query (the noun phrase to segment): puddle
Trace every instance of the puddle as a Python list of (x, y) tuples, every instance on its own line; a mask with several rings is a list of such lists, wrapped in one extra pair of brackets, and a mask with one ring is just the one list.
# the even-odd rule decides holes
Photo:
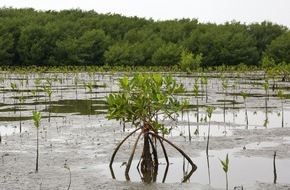
[(272, 142), (268, 142), (267, 141), (263, 142), (259, 142), (251, 143), (244, 146), (248, 149), (255, 149), (268, 148), (275, 147), (279, 146), (279, 143)]
[[(8, 117), (0, 117), (0, 121), (2, 122), (3, 121), (8, 121), (6, 122), (11, 121), (11, 122), (14, 121), (20, 121), (20, 117), (19, 116), (17, 117), (10, 117), (6, 116)], [(31, 116), (29, 117), (21, 117), (21, 121), (30, 120), (31, 120)]]
[(286, 144), (290, 144), (290, 137), (289, 136), (287, 137), (283, 137), (284, 142), (282, 143)]
[[(282, 127), (282, 114), (281, 110), (273, 109), (268, 109), (267, 113), (265, 110), (266, 109), (258, 108), (255, 110), (247, 110), (248, 122), (248, 129), (261, 128), (278, 128)], [(247, 128), (246, 117), (246, 113), (243, 108), (227, 109), (224, 113), (224, 109), (217, 108), (212, 115), (211, 122), (211, 126), (215, 125), (219, 127), (226, 126), (230, 128), (241, 127)], [(197, 122), (196, 113), (190, 110), (189, 115), (189, 120), (186, 112), (183, 117), (179, 116), (181, 117), (178, 119), (182, 121), (177, 123), (185, 123), (189, 121), (191, 126), (196, 126)], [(206, 113), (204, 113), (204, 108), (200, 108), (199, 121), (200, 119), (199, 125), (206, 125), (207, 120)], [(288, 127), (290, 123), (290, 117), (287, 117), (287, 115), (290, 115), (290, 109), (284, 109), (284, 127)], [(215, 136), (219, 136), (218, 134)]]
[[(247, 112), (248, 116), (249, 128), (266, 128), (281, 128), (282, 126), (282, 118), (281, 111), (276, 110), (265, 112), (264, 110), (258, 109), (257, 111), (249, 110)], [(244, 125), (245, 127), (246, 120), (245, 111), (243, 110), (239, 110), (237, 111), (236, 111), (234, 116), (230, 114), (227, 117), (228, 121), (232, 120), (232, 123), (234, 123), (238, 125)], [(290, 118), (286, 115), (290, 115), (290, 110), (284, 110), (284, 127), (290, 126), (289, 125), (290, 121)]]
[[(201, 124), (197, 127), (196, 125), (192, 126), (190, 126), (190, 131), (188, 126), (179, 125), (172, 128), (170, 127), (166, 127), (169, 129), (171, 128), (170, 133), (170, 134), (164, 136), (181, 136), (188, 139), (189, 135), (189, 131), (190, 133), (192, 138), (206, 138), (208, 134), (208, 125), (202, 124)], [(210, 136), (214, 137), (229, 136), (233, 134), (233, 130), (230, 128), (223, 125), (219, 125), (211, 124), (210, 132)], [(131, 127), (126, 127), (125, 131), (129, 133), (133, 131), (137, 128)]]
[(105, 102), (101, 100), (61, 100), (53, 102), (52, 102), (50, 107), (48, 108), (51, 113), (74, 113), (82, 115), (93, 115), (99, 113), (104, 112), (104, 111), (106, 107)]
[[(222, 125), (211, 124), (210, 129), (210, 136), (218, 137), (223, 136), (229, 136), (233, 134), (232, 130), (228, 127), (225, 126), (221, 124)], [(190, 133), (192, 137), (192, 138), (197, 137), (207, 137), (208, 133), (208, 125), (202, 124), (201, 124), (197, 127), (196, 125), (192, 126), (190, 126)], [(172, 129), (170, 134), (168, 135), (171, 136), (183, 136), (187, 138), (189, 135), (189, 127), (187, 126), (177, 126)]]
[[(257, 182), (262, 183), (273, 183), (274, 178), (273, 169), (273, 159), (258, 157), (250, 157), (236, 156), (234, 155), (235, 149), (229, 150), (209, 150), (210, 176), (210, 186), (217, 188), (225, 188), (225, 174), (219, 159), (225, 159), (227, 152), (229, 155), (229, 169), (228, 173), (229, 185), (229, 189), (233, 189), (237, 186), (246, 188), (255, 185)], [(183, 158), (178, 158), (169, 158), (170, 163), (165, 183), (180, 183), (184, 175), (184, 171), (190, 171), (191, 167), (186, 163), (183, 162)], [(198, 157), (191, 158), (198, 168), (193, 174), (190, 179), (190, 182), (204, 185), (208, 185), (209, 181), (207, 165), (207, 160), (204, 152)], [(290, 159), (276, 159), (277, 179), (277, 183), (289, 183), (290, 169)], [(122, 181), (126, 181), (125, 174), (125, 166), (121, 166), (123, 162), (115, 162), (113, 165), (116, 180)], [(141, 182), (140, 176), (136, 168), (139, 161), (133, 160), (129, 174), (131, 182)], [(157, 179), (156, 183), (162, 183), (166, 167), (165, 160), (161, 158), (159, 161), (159, 167)], [(108, 164), (102, 164), (97, 166), (97, 170), (101, 169), (103, 173), (109, 177), (111, 177), (111, 175)]]

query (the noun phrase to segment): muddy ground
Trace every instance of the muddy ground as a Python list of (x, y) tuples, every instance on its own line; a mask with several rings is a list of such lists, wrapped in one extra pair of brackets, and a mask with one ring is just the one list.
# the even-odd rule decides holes
[[(206, 179), (199, 180), (198, 174), (194, 173), (190, 181), (186, 183), (176, 182), (157, 183), (145, 184), (139, 181), (125, 181), (118, 178), (113, 180), (110, 175), (109, 168), (110, 158), (116, 146), (128, 133), (121, 130), (120, 124), (116, 121), (108, 121), (103, 114), (89, 115), (78, 115), (72, 110), (64, 110), (67, 112), (54, 112), (49, 123), (43, 104), (37, 104), (38, 109), (43, 112), (44, 116), (41, 121), (40, 134), (39, 171), (35, 173), (36, 153), (36, 130), (32, 120), (22, 121), (23, 131), (19, 134), (19, 121), (0, 121), (0, 127), (12, 128), (14, 133), (7, 135), (1, 134), (0, 155), (0, 190), (14, 190), (18, 189), (29, 190), (63, 190), (69, 188), (70, 174), (71, 170), (71, 190), (110, 189), (165, 189), (195, 189), (199, 190), (218, 189), (224, 189), (222, 185), (216, 186), (213, 182), (210, 186)], [(253, 95), (247, 99), (249, 111), (254, 114), (256, 109), (259, 113), (250, 118), (250, 129), (245, 129), (243, 115), (241, 120), (234, 128), (231, 123), (227, 123), (228, 135), (211, 136), (209, 152), (212, 161), (216, 160), (217, 165), (211, 164), (212, 168), (218, 167), (221, 171), (218, 175), (214, 175), (216, 170), (212, 172), (212, 178), (219, 178), (220, 184), (224, 185), (224, 174), (218, 158), (223, 158), (228, 151), (230, 156), (229, 174), (230, 189), (257, 189), (277, 189), (290, 190), (290, 165), (284, 165), (285, 174), (277, 167), (277, 185), (272, 182), (272, 161), (274, 152), (277, 152), (277, 164), (286, 160), (289, 164), (290, 152), (289, 105), (285, 106), (285, 128), (280, 127), (280, 122), (268, 125), (278, 125), (267, 128), (263, 127), (264, 113), (264, 91), (261, 85), (258, 87), (248, 83), (243, 84), (236, 92), (245, 89)], [(204, 155), (206, 144), (206, 139), (202, 133), (200, 137), (193, 136), (192, 142), (188, 141), (188, 136), (170, 136), (166, 137), (186, 152), (197, 165), (197, 171), (207, 171), (206, 165), (200, 165), (198, 161), (207, 159)], [(267, 159), (268, 168), (267, 173), (261, 171), (260, 176), (267, 176), (267, 180), (251, 179), (250, 171), (244, 182), (235, 184), (234, 178), (245, 172), (242, 164), (235, 170), (231, 167), (240, 163), (233, 163), (239, 158), (243, 159), (250, 158)], [(53, 102), (62, 99), (61, 84), (66, 94), (64, 98), (70, 100), (78, 98), (83, 100), (90, 97), (86, 90), (80, 85), (77, 98), (72, 79), (63, 84), (57, 83), (53, 89)], [(1, 111), (1, 117), (18, 118), (19, 112), (13, 113), (13, 107), (15, 103), (14, 93), (10, 88), (10, 81), (19, 82), (17, 77), (7, 79), (2, 92), (4, 105)], [(222, 107), (224, 97), (222, 93), (222, 89), (216, 79), (211, 79), (208, 84), (209, 102)], [(130, 138), (119, 151), (115, 159), (117, 169), (122, 162), (127, 161), (132, 149), (134, 138)], [(98, 83), (108, 82), (103, 94), (97, 89), (97, 97), (101, 99), (117, 87), (109, 75), (103, 79), (98, 75), (101, 79)], [(33, 97), (27, 97), (23, 111), (23, 116), (30, 117), (34, 108)], [(224, 124), (221, 109), (219, 114), (214, 114), (215, 119), (212, 128)], [(180, 154), (172, 148), (166, 147), (170, 158), (181, 158)], [(34, 75), (31, 75), (28, 87), (24, 88), (25, 94), (34, 89)], [(234, 111), (237, 107), (242, 110), (244, 106), (242, 97), (238, 96), (236, 107), (228, 109)], [(268, 102), (268, 107), (281, 110), (275, 97), (269, 97), (276, 100)], [(194, 81), (186, 78), (181, 80), (188, 88), (192, 89)], [(86, 74), (80, 74), (80, 84), (89, 80)], [(136, 153), (135, 160), (139, 159), (142, 144), (140, 144)], [(43, 101), (45, 95), (43, 91), (40, 97)], [(214, 155), (217, 151), (223, 151), (218, 156)], [(175, 176), (174, 172), (170, 171), (168, 175)], [(253, 117), (261, 112), (263, 116)], [(66, 163), (70, 170), (63, 167)], [(193, 121), (190, 126), (196, 127)], [(229, 111), (227, 117), (233, 115)], [(195, 102), (194, 96), (190, 102)], [(43, 77), (41, 82), (46, 82)], [(202, 105), (206, 105), (203, 99)], [(259, 123), (257, 129), (255, 123)], [(6, 97), (4, 102), (4, 91)], [(138, 175), (135, 171), (134, 175)]]
[[(193, 181), (186, 183), (160, 183), (144, 184), (141, 182), (134, 182), (114, 180), (103, 170), (109, 170), (109, 167), (100, 169), (99, 165), (105, 164), (109, 165), (110, 158), (114, 149), (118, 143), (125, 135), (120, 129), (119, 123), (114, 121), (107, 121), (103, 115), (95, 116), (89, 116), (72, 115), (65, 118), (56, 117), (51, 119), (50, 123), (44, 118), (41, 123), (41, 130), (39, 168), (39, 172), (35, 172), (36, 146), (36, 130), (33, 125), (33, 121), (28, 121), (22, 122), (26, 132), (19, 133), (17, 132), (8, 136), (2, 136), (0, 155), (1, 162), (0, 177), (0, 190), (33, 189), (54, 190), (59, 189), (63, 190), (68, 188), (69, 180), (69, 170), (64, 167), (65, 162), (70, 167), (71, 173), (71, 184), (70, 189), (78, 190), (83, 189), (190, 189), (219, 189), (207, 184), (198, 184)], [(289, 142), (290, 132), (289, 128), (279, 128), (275, 129), (254, 129), (250, 130), (242, 129), (235, 130), (231, 136), (223, 137), (211, 137), (210, 146), (210, 151), (224, 149), (230, 149), (235, 148), (239, 150), (232, 156), (240, 156), (272, 158), (273, 152), (277, 150), (277, 159), (289, 159), (290, 155), (290, 144)], [(190, 142), (183, 137), (177, 136), (168, 138), (187, 153), (193, 159), (205, 150), (206, 140), (194, 139)], [(244, 189), (290, 189), (290, 178), (288, 184), (278, 184), (258, 182), (248, 187), (244, 186)], [(279, 146), (261, 148), (252, 150), (244, 146), (247, 144), (260, 142), (262, 141), (276, 142)], [(123, 149), (118, 154), (116, 161), (121, 161), (128, 158), (131, 149), (129, 144), (125, 144)], [(170, 157), (181, 157), (177, 152), (170, 148), (168, 149)]]

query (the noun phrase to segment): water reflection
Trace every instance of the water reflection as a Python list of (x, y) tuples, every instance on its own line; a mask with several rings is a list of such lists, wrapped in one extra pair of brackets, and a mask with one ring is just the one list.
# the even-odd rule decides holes
[[(210, 150), (209, 156), (211, 179), (210, 187), (219, 188), (225, 188), (225, 178), (223, 169), (219, 159), (221, 159), (225, 157), (228, 152), (229, 156), (229, 161), (230, 161), (228, 174), (229, 180), (229, 190), (242, 185), (245, 188), (253, 186), (256, 182), (263, 183), (273, 183), (274, 176), (273, 173), (273, 158), (253, 157), (235, 156), (235, 153), (241, 150), (233, 149), (228, 150)], [(166, 173), (166, 180), (164, 181), (164, 175), (158, 175), (156, 179), (156, 183), (179, 183), (186, 173), (185, 169), (187, 164), (183, 162), (183, 158), (174, 158), (170, 158), (170, 163), (169, 167), (166, 166), (166, 162), (164, 158), (159, 158), (159, 174), (163, 174)], [(198, 168), (193, 174), (190, 179), (190, 182), (206, 185), (209, 184), (208, 178), (207, 161), (205, 153), (202, 153), (201, 155), (192, 159)], [(289, 171), (290, 159), (276, 159), (277, 179), (277, 183), (289, 183), (290, 169)], [(124, 174), (125, 166), (122, 165), (122, 162), (119, 162), (114, 165), (115, 179), (121, 181), (126, 181), (126, 178)], [(137, 170), (130, 170), (130, 181), (135, 182), (142, 182)], [(98, 170), (102, 170), (105, 175), (110, 176), (107, 169), (108, 165), (103, 164), (97, 166)], [(132, 168), (137, 167), (139, 161), (135, 159), (132, 163)], [(270, 142), (262, 144), (263, 148), (267, 145), (272, 146)], [(253, 143), (248, 147), (256, 148)]]
[(106, 101), (98, 100), (77, 100), (74, 99), (70, 100), (61, 100), (53, 102), (49, 109), (50, 112), (53, 113), (76, 113), (82, 115), (94, 115), (98, 113), (104, 113), (104, 109), (105, 111), (107, 108), (105, 102)]

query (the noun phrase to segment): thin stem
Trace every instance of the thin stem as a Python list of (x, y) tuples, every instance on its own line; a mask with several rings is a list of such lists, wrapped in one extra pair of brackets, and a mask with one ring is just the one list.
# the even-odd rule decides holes
[(206, 151), (207, 160), (208, 172), (209, 184), (211, 184), (210, 171), (209, 156), (208, 152), (209, 146), (210, 131), (210, 121), (209, 119), (208, 132), (207, 142)]
[(36, 153), (37, 151), (36, 158), (36, 172), (38, 172), (38, 168), (39, 162), (38, 164), (39, 156), (39, 128), (37, 128), (37, 148)]
[(276, 184), (277, 178), (276, 165), (275, 161), (276, 159), (276, 150), (274, 153), (273, 163), (274, 171), (274, 184)]
[(228, 176), (226, 171), (226, 190), (228, 190)]

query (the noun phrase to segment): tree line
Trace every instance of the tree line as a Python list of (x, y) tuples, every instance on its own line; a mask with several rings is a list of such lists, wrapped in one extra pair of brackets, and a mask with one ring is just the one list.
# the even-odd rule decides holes
[(260, 66), (265, 59), (270, 60), (276, 64), (283, 62), (290, 64), (290, 33), (287, 27), (267, 21), (259, 23), (246, 24), (234, 21), (222, 24), (208, 23), (201, 23), (196, 19), (180, 19), (161, 21), (135, 17), (127, 17), (117, 14), (100, 14), (94, 11), (85, 11), (77, 9), (58, 11), (37, 11), (31, 8), (21, 9), (2, 7), (0, 11), (0, 66), (62, 66), (67, 65), (90, 66), (164, 66), (169, 67), (178, 65), (192, 69), (200, 67), (227, 65), (232, 66), (242, 64), (254, 66)]

